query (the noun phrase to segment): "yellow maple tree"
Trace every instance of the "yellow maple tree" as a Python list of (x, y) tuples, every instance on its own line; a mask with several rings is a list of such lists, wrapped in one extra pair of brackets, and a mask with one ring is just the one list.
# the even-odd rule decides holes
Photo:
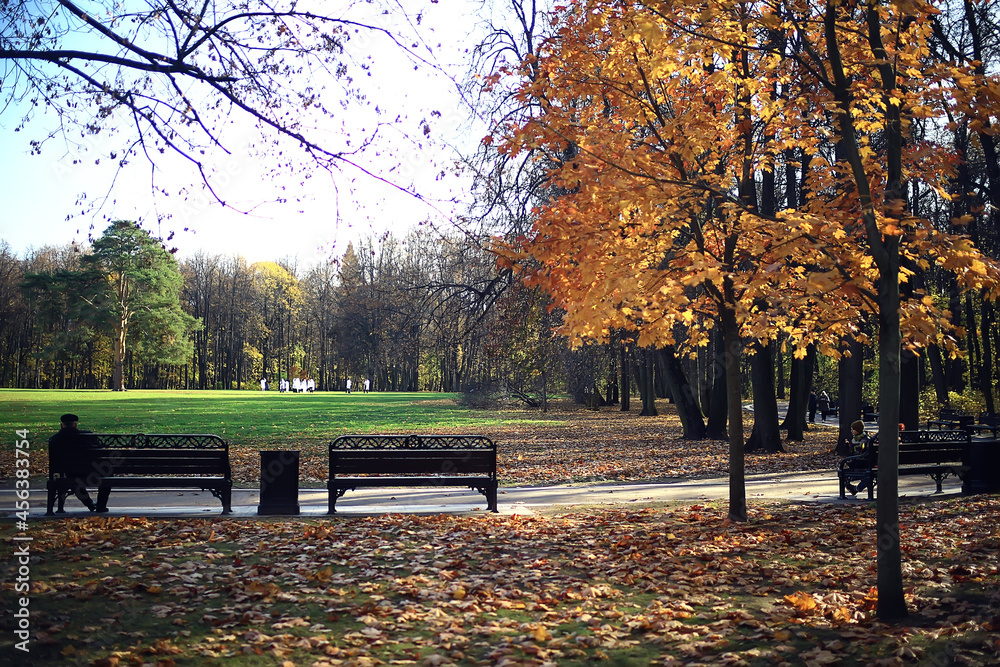
[[(859, 315), (870, 312), (879, 324), (881, 419), (893, 427), (879, 447), (887, 459), (879, 478), (880, 574), (899, 570), (895, 467), (900, 345), (953, 344), (947, 320), (929, 296), (918, 291), (901, 301), (898, 285), (911, 277), (907, 265), (952, 271), (959, 285), (997, 297), (1000, 267), (963, 238), (909, 212), (903, 182), (919, 182), (924, 190), (945, 195), (956, 162), (953, 151), (911, 138), (912, 123), (944, 119), (952, 81), (964, 75), (964, 65), (946, 66), (928, 59), (929, 16), (937, 10), (927, 2), (703, 2), (622, 3), (612, 0), (579, 0), (556, 10), (554, 35), (540, 57), (528, 63), (518, 97), (538, 111), (532, 119), (502, 128), (501, 150), (509, 154), (530, 150), (542, 155), (555, 196), (536, 210), (533, 231), (503, 250), (508, 261), (521, 264), (566, 312), (563, 330), (572, 340), (607, 339), (614, 330), (632, 331), (641, 345), (673, 344), (680, 324), (691, 345), (705, 344), (710, 331), (720, 328), (725, 346), (730, 420), (730, 518), (746, 520), (739, 359), (743, 340), (770, 340), (785, 333), (801, 353), (812, 342), (834, 356), (845, 338), (864, 339)], [(761, 196), (761, 185), (780, 163), (795, 170), (802, 184), (799, 200), (781, 210)], [(899, 595), (882, 595), (887, 616), (902, 612), (902, 586), (890, 576), (883, 584)]]

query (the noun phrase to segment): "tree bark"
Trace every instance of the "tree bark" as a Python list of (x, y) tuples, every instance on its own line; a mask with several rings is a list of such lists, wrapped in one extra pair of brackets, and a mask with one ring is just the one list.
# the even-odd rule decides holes
[(658, 416), (655, 404), (654, 365), (653, 351), (650, 349), (643, 349), (639, 351), (639, 357), (640, 392), (642, 403), (642, 409), (639, 416)]
[(718, 440), (728, 439), (727, 424), (728, 419), (727, 404), (727, 398), (725, 350), (721, 332), (717, 328), (713, 335), (713, 363), (711, 367), (711, 384), (706, 437)]
[(812, 386), (812, 367), (815, 363), (815, 345), (808, 345), (806, 355), (803, 359), (798, 359), (792, 356), (791, 363), (789, 389), (789, 401), (786, 416), (780, 428), (788, 430), (787, 440), (792, 441), (804, 441), (804, 433), (808, 429), (807, 420), (809, 393)]
[(942, 406), (947, 405), (949, 401), (944, 363), (940, 348), (935, 345), (930, 345), (926, 351), (927, 357), (930, 364), (933, 384), (937, 401)]
[[(852, 88), (845, 71), (839, 47), (837, 21), (838, 5), (828, 0), (824, 17), (827, 49), (834, 86), (832, 91), (838, 104), (836, 116), (847, 159), (857, 187), (868, 246), (879, 274), (878, 287), (879, 416), (878, 491), (876, 514), (878, 617), (883, 620), (903, 617), (907, 613), (903, 587), (898, 509), (898, 428), (900, 385), (900, 353), (901, 349), (899, 275), (900, 265), (899, 236), (883, 235), (879, 227), (873, 196), (857, 140), (857, 131), (851, 114)], [(880, 79), (885, 113), (885, 210), (894, 211), (902, 202), (902, 142), (900, 108), (890, 99), (896, 86), (895, 73), (881, 38), (882, 19), (875, 2), (866, 7), (867, 39), (876, 59), (874, 66)]]
[(993, 349), (991, 339), (991, 331), (993, 330), (994, 312), (993, 304), (985, 298), (981, 298), (981, 313), (982, 363), (980, 371), (980, 389), (984, 396), (987, 410), (990, 415), (996, 415), (996, 407), (993, 395), (994, 386), (993, 377)]
[(919, 356), (908, 350), (902, 350), (901, 355), (901, 365), (900, 369), (901, 377), (899, 418), (906, 430), (917, 430), (919, 426), (919, 405), (920, 395)]
[(862, 346), (854, 337), (844, 342), (846, 344), (838, 364), (839, 418), (838, 442), (845, 440), (850, 440), (853, 436), (850, 425), (857, 420), (862, 419), (864, 407), (863, 391), (863, 373), (864, 351)]
[(688, 381), (681, 364), (672, 346), (667, 346), (659, 350), (664, 370), (665, 379), (676, 406), (683, 429), (683, 436), (685, 440), (699, 440), (704, 438), (706, 431), (700, 408), (697, 402), (694, 391)]
[(620, 347), (621, 407), (621, 412), (627, 412), (630, 410), (631, 376), (631, 362), (626, 343), (622, 343)]
[[(728, 299), (721, 309), (720, 317), (724, 345), (729, 429), (729, 517), (731, 521), (746, 522), (748, 517), (746, 500), (744, 438), (740, 365), (741, 347), (739, 329), (734, 311)], [(732, 286), (729, 279), (724, 279), (724, 288), (729, 297), (732, 293)]]
[(756, 352), (750, 355), (752, 388), (754, 409), (754, 423), (751, 435), (743, 451), (755, 451), (762, 450), (768, 453), (785, 452), (782, 446), (778, 421), (777, 401), (775, 393), (772, 350), (771, 345), (763, 345), (756, 341), (753, 345)]

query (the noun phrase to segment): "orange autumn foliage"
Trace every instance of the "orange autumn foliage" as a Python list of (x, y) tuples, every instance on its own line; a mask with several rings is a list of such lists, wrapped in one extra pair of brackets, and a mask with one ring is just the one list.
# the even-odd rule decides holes
[[(835, 33), (853, 96), (839, 100), (825, 60), (824, 3), (798, 3), (793, 16), (787, 6), (730, 2), (633, 4), (604, 0), (580, 0), (556, 14), (557, 29), (542, 57), (526, 66), (518, 97), (540, 110), (531, 120), (504, 128), (501, 149), (511, 154), (531, 150), (543, 156), (554, 196), (537, 210), (532, 233), (503, 249), (507, 260), (527, 268), (531, 282), (545, 288), (566, 314), (563, 330), (572, 340), (607, 340), (613, 329), (634, 331), (641, 345), (671, 344), (680, 324), (693, 345), (703, 344), (729, 308), (744, 339), (770, 340), (784, 333), (800, 350), (814, 342), (831, 355), (845, 336), (865, 340), (858, 314), (877, 311), (877, 270), (861, 215), (871, 205), (882, 237), (899, 237), (903, 284), (913, 275), (906, 267), (952, 271), (962, 288), (997, 291), (1000, 267), (962, 237), (912, 213), (888, 192), (882, 137), (887, 125), (886, 105), (899, 106), (904, 137), (917, 121), (944, 124), (946, 111), (955, 109), (948, 82), (972, 78), (972, 69), (927, 63), (931, 6), (920, 1), (879, 7), (883, 34), (898, 82), (887, 97), (871, 46), (865, 38), (865, 14), (847, 7), (838, 14)], [(944, 198), (957, 163), (950, 147), (911, 138), (902, 149), (903, 180)], [(901, 331), (908, 344), (954, 346), (947, 319), (931, 297), (918, 289), (900, 305)], [(764, 211), (758, 194), (762, 175), (790, 162), (802, 184), (801, 200), (782, 210)], [(844, 138), (833, 113), (842, 105), (849, 106), (864, 172), (838, 161), (834, 143)], [(873, 195), (870, 205), (860, 201), (855, 183), (864, 180)]]

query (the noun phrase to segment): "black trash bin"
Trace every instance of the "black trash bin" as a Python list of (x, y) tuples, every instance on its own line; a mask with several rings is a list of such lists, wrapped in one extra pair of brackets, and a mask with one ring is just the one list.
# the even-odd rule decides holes
[(258, 515), (296, 515), (300, 513), (298, 501), (298, 476), (300, 451), (283, 450), (281, 451), (260, 451), (261, 465), (260, 498), (258, 509)]
[(968, 494), (995, 493), (1000, 490), (1000, 442), (995, 439), (975, 439), (971, 440), (969, 469), (963, 484), (963, 493)]

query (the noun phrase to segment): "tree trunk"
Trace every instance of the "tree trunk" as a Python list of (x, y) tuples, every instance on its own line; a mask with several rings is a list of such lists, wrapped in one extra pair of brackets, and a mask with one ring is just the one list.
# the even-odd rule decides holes
[[(740, 363), (741, 347), (739, 329), (734, 310), (728, 301), (721, 309), (720, 317), (725, 351), (725, 360), (729, 430), (729, 517), (731, 521), (747, 522), (747, 510), (745, 480), (744, 432), (743, 425)], [(731, 282), (726, 288), (727, 296), (732, 294)]]
[(884, 239), (887, 257), (880, 263), (879, 300), (879, 413), (878, 490), (876, 509), (878, 613), (879, 619), (893, 619), (905, 616), (907, 612), (903, 589), (899, 521), (898, 476), (899, 420), (901, 339), (900, 330), (898, 276), (898, 237), (889, 236)]
[(655, 393), (653, 369), (654, 369), (654, 361), (653, 354), (651, 349), (641, 349), (639, 353), (640, 394), (642, 402), (642, 409), (639, 416), (657, 416), (657, 411), (655, 405)]
[(683, 429), (683, 439), (688, 440), (699, 440), (705, 438), (705, 427), (700, 408), (697, 402), (694, 391), (690, 385), (672, 346), (666, 346), (659, 351), (664, 372), (665, 379), (681, 420)]
[(713, 334), (713, 353), (711, 399), (709, 403), (709, 410), (706, 437), (718, 440), (728, 439), (727, 425), (728, 417), (728, 402), (727, 375), (725, 347), (722, 337), (722, 332), (717, 329)]
[(940, 348), (935, 345), (930, 345), (926, 351), (927, 357), (931, 367), (932, 381), (935, 390), (935, 394), (938, 404), (943, 406), (949, 404), (948, 394), (944, 363), (942, 357)]
[(630, 411), (631, 375), (631, 362), (626, 343), (622, 343), (620, 347), (620, 367), (621, 389), (621, 411), (626, 412)]
[[(947, 390), (962, 394), (966, 388), (965, 377), (965, 361), (960, 357), (949, 357), (945, 361), (945, 378)], [(953, 276), (949, 276), (949, 308), (952, 316), (951, 323), (957, 328), (962, 328), (966, 325), (963, 320), (963, 311), (960, 292), (956, 281)], [(965, 343), (964, 339), (961, 343)]]
[(779, 345), (775, 350), (775, 355), (776, 393), (779, 400), (786, 400), (786, 392), (788, 388), (786, 385), (786, 375), (784, 371), (784, 353)]
[(778, 421), (777, 400), (775, 395), (772, 348), (770, 344), (764, 345), (756, 341), (753, 345), (755, 353), (750, 355), (751, 376), (754, 410), (754, 423), (750, 437), (745, 446), (744, 451), (755, 451), (762, 450), (768, 453), (784, 452), (780, 436)]
[(987, 410), (990, 415), (996, 415), (996, 407), (993, 396), (994, 384), (992, 377), (993, 373), (993, 349), (991, 339), (991, 331), (993, 330), (994, 312), (993, 304), (985, 298), (981, 298), (982, 313), (981, 318), (981, 334), (983, 351), (982, 358), (982, 366), (980, 370), (980, 389), (984, 396)]
[[(876, 206), (858, 143), (858, 137), (850, 109), (854, 93), (846, 73), (839, 47), (837, 20), (839, 7), (829, 1), (825, 6), (824, 25), (834, 96), (837, 102), (836, 118), (840, 136), (861, 205), (861, 214), (868, 246), (878, 272), (879, 443), (878, 458), (878, 492), (876, 510), (877, 584), (878, 592), (877, 615), (881, 620), (901, 618), (907, 614), (903, 587), (899, 524), (898, 473), (900, 373), (900, 355), (901, 349), (899, 275), (900, 267), (899, 236), (883, 234), (879, 227)], [(877, 3), (871, 2), (866, 11), (867, 39), (876, 60), (874, 66), (881, 82), (885, 120), (885, 176), (884, 211), (895, 211), (906, 206), (902, 196), (902, 142), (900, 108), (890, 99), (896, 89), (896, 77), (891, 60), (882, 42), (882, 21)]]
[(906, 430), (919, 430), (919, 405), (920, 393), (919, 356), (908, 350), (902, 350), (901, 355), (901, 365), (900, 369), (901, 377), (899, 418)]
[(839, 421), (838, 442), (849, 440), (853, 437), (850, 426), (853, 422), (862, 418), (864, 409), (863, 388), (863, 373), (864, 351), (861, 344), (852, 338), (847, 341), (838, 365)]
[(124, 370), (124, 359), (126, 347), (127, 329), (127, 323), (121, 320), (116, 327), (116, 334), (113, 343), (113, 364), (112, 391), (125, 391)]
[(788, 441), (804, 441), (804, 434), (807, 429), (807, 418), (809, 393), (812, 386), (811, 377), (812, 366), (815, 362), (815, 346), (810, 344), (807, 348), (806, 357), (799, 359), (792, 356), (790, 373), (789, 400), (786, 417), (780, 428), (788, 430)]

